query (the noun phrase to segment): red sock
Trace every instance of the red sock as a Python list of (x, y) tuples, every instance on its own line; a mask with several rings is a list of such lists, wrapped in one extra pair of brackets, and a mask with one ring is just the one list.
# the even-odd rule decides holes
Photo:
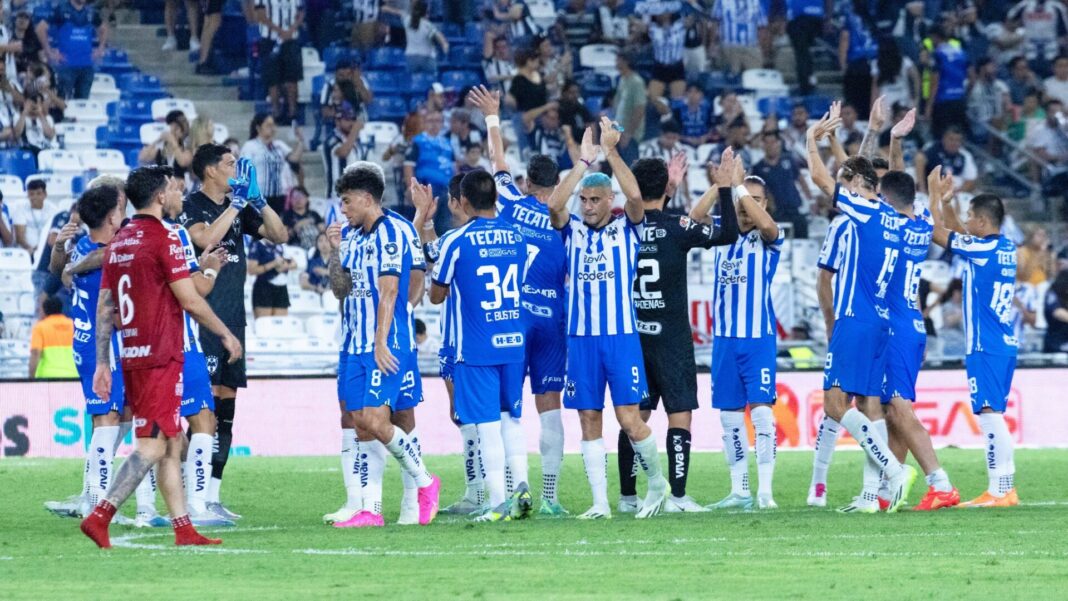
[(214, 539), (205, 537), (195, 530), (188, 515), (183, 515), (172, 519), (172, 524), (175, 534), (175, 543), (177, 546), (198, 545), (217, 545), (222, 543), (222, 539)]
[(117, 508), (106, 499), (101, 499), (93, 510), (93, 514), (98, 514), (99, 518), (104, 520), (106, 524), (109, 523), (117, 512)]
[(111, 520), (118, 509), (107, 500), (101, 500), (90, 515), (83, 520), (80, 526), (82, 532), (97, 544), (98, 547), (106, 549), (111, 548), (108, 528)]

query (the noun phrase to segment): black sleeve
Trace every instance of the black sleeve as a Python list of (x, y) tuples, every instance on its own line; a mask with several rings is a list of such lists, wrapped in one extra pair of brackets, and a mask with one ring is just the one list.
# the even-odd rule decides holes
[(714, 246), (730, 245), (737, 241), (739, 234), (739, 229), (732, 191), (730, 188), (719, 188), (720, 203), (718, 203), (720, 208), (720, 228), (715, 238), (710, 241), (709, 247)]
[(263, 224), (263, 220), (259, 213), (251, 205), (247, 205), (240, 213), (242, 233), (250, 236), (255, 240), (262, 239), (263, 236), (259, 233), (259, 229)]

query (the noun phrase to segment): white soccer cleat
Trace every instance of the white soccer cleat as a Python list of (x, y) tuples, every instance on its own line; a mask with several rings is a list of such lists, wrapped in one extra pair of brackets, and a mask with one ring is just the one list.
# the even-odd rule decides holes
[(826, 507), (827, 503), (826, 486), (823, 484), (818, 484), (810, 488), (807, 500), (807, 505), (811, 507)]
[(635, 494), (630, 496), (621, 496), (617, 506), (618, 511), (621, 513), (638, 513), (642, 507), (642, 501)]
[(362, 509), (358, 508), (350, 508), (346, 505), (341, 507), (337, 511), (323, 515), (323, 519), (324, 523), (331, 524), (338, 522), (343, 522), (353, 518)]
[(87, 516), (90, 510), (87, 496), (78, 495), (74, 495), (62, 501), (47, 501), (43, 504), (47, 511), (59, 517), (70, 518), (81, 518)]
[(234, 521), (241, 519), (242, 516), (231, 511), (220, 502), (210, 502), (206, 504), (207, 510), (229, 520)]
[(612, 518), (610, 507), (606, 506), (600, 507), (596, 506), (592, 507), (581, 515), (577, 516), (577, 519), (584, 520), (593, 520), (610, 519)]
[(468, 516), (473, 514), (480, 515), (490, 508), (485, 504), (479, 504), (476, 500), (470, 499), (465, 496), (458, 501), (442, 509), (440, 513), (455, 515), (463, 515)]
[(778, 509), (778, 506), (770, 494), (766, 495), (758, 495), (757, 500), (757, 507), (762, 510), (767, 509)]
[(736, 509), (751, 510), (753, 505), (753, 497), (750, 495), (740, 495), (733, 492), (720, 501), (709, 506), (708, 509)]
[(161, 49), (163, 51), (174, 51), (177, 47), (177, 42), (174, 36), (168, 36), (166, 39), (164, 44)]
[(865, 499), (862, 495), (853, 498), (851, 503), (836, 510), (840, 513), (849, 513), (872, 514), (879, 513), (880, 509), (877, 498)]
[(199, 52), (201, 46), (199, 40), (195, 37), (190, 37), (190, 43), (189, 48), (190, 52)]
[(688, 513), (707, 512), (708, 509), (697, 503), (691, 496), (687, 495), (683, 497), (668, 496), (665, 502), (663, 510), (667, 513)]
[(237, 526), (235, 522), (218, 515), (213, 512), (206, 510), (202, 511), (198, 511), (191, 508), (189, 511), (189, 517), (191, 522), (194, 526), (199, 528), (222, 527), (232, 527)]
[(128, 517), (122, 514), (116, 513), (113, 518), (112, 521), (113, 524), (121, 526), (135, 526), (136, 524), (135, 520)]
[(170, 520), (162, 516), (155, 511), (149, 512), (148, 511), (142, 512), (139, 511), (136, 515), (134, 522), (134, 528), (166, 528), (171, 526)]
[(651, 484), (645, 498), (642, 503), (642, 507), (635, 516), (638, 519), (643, 519), (655, 516), (661, 511), (669, 494), (668, 493), (669, 488), (667, 480), (661, 477), (659, 481)]

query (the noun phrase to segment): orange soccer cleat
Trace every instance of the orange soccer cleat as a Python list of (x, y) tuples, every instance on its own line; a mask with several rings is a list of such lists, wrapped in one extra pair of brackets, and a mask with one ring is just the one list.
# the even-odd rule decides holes
[(1019, 500), (1016, 491), (1013, 489), (1003, 496), (997, 496), (985, 491), (978, 498), (960, 504), (961, 507), (1009, 507), (1019, 505)]
[(957, 506), (960, 502), (960, 495), (957, 489), (953, 488), (951, 491), (945, 492), (936, 491), (933, 487), (929, 487), (928, 491), (921, 501), (914, 509), (914, 511), (932, 511), (943, 508)]

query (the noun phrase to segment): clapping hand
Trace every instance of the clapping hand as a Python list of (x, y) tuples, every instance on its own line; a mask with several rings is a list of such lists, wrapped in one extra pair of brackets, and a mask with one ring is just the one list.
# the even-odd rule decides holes
[(496, 90), (490, 91), (485, 85), (480, 85), (470, 90), (468, 96), (485, 116), (499, 115), (500, 99), (500, 90)]
[(892, 138), (899, 139), (905, 138), (910, 134), (914, 127), (916, 122), (916, 109), (914, 108), (909, 110), (899, 122), (892, 127), (891, 132)]
[(249, 195), (250, 181), (248, 178), (249, 172), (252, 168), (251, 162), (246, 157), (238, 160), (235, 171), (235, 176), (227, 181), (231, 188), (232, 197), (231, 206), (240, 211), (244, 209), (249, 203)]

